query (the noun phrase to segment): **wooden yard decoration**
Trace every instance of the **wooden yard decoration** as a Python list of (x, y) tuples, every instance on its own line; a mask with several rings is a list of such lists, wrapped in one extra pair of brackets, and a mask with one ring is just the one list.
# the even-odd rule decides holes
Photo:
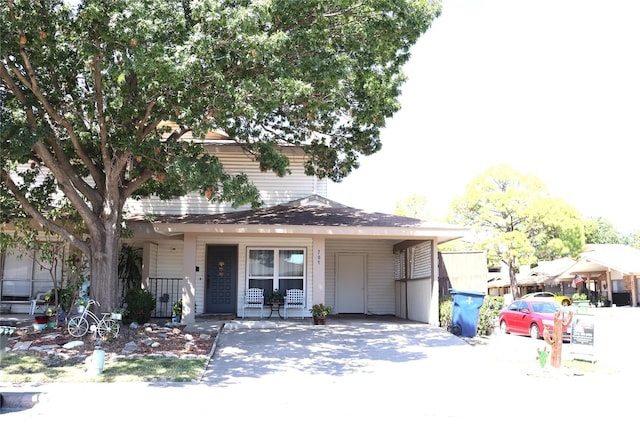
[(573, 313), (568, 311), (566, 318), (562, 310), (558, 310), (554, 316), (554, 322), (553, 333), (550, 333), (546, 327), (543, 331), (543, 337), (546, 343), (551, 346), (551, 366), (555, 368), (560, 368), (562, 356), (561, 357), (563, 340), (562, 338), (564, 326), (571, 325)]

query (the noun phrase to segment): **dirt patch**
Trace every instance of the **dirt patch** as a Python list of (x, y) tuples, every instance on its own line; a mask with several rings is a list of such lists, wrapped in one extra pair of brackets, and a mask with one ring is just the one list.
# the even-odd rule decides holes
[[(207, 356), (211, 350), (218, 331), (214, 330), (210, 333), (186, 333), (184, 325), (166, 326), (162, 324), (145, 324), (134, 329), (127, 325), (122, 324), (117, 337), (103, 340), (89, 332), (81, 338), (74, 337), (69, 334), (65, 327), (61, 326), (41, 331), (25, 328), (18, 329), (9, 337), (7, 347), (11, 351), (23, 346), (24, 351), (38, 352), (43, 355), (69, 357), (86, 357), (92, 354), (95, 348), (99, 347), (105, 350), (107, 358), (124, 355), (174, 355), (180, 357)], [(72, 342), (81, 342), (82, 344), (69, 348), (63, 346)]]

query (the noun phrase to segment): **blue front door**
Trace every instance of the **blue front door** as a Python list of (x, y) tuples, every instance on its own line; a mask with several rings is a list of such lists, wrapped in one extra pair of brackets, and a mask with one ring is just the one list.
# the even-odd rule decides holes
[(206, 266), (205, 312), (214, 314), (231, 313), (236, 313), (237, 277), (237, 246), (218, 246), (212, 245), (207, 247)]

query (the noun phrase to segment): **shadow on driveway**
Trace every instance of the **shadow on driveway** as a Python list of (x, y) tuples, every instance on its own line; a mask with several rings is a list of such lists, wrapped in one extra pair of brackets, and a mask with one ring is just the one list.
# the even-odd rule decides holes
[(296, 323), (286, 322), (258, 322), (231, 322), (224, 325), (213, 358), (203, 378), (204, 383), (219, 385), (232, 384), (243, 378), (255, 379), (276, 374), (293, 374), (341, 376), (357, 373), (371, 373), (381, 365), (425, 360), (433, 357), (446, 348), (470, 346), (464, 341), (439, 328), (423, 323), (404, 321), (394, 318), (381, 317), (374, 319), (364, 318), (360, 319), (352, 318), (345, 319), (333, 318), (324, 326), (312, 325), (309, 320)]

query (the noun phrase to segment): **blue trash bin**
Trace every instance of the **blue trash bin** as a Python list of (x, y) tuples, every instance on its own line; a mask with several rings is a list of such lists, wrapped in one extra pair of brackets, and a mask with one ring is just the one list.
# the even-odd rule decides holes
[(466, 337), (472, 337), (476, 336), (480, 309), (484, 301), (485, 293), (469, 291), (459, 291), (454, 289), (450, 289), (450, 294), (454, 295), (452, 313), (451, 331), (454, 335)]

